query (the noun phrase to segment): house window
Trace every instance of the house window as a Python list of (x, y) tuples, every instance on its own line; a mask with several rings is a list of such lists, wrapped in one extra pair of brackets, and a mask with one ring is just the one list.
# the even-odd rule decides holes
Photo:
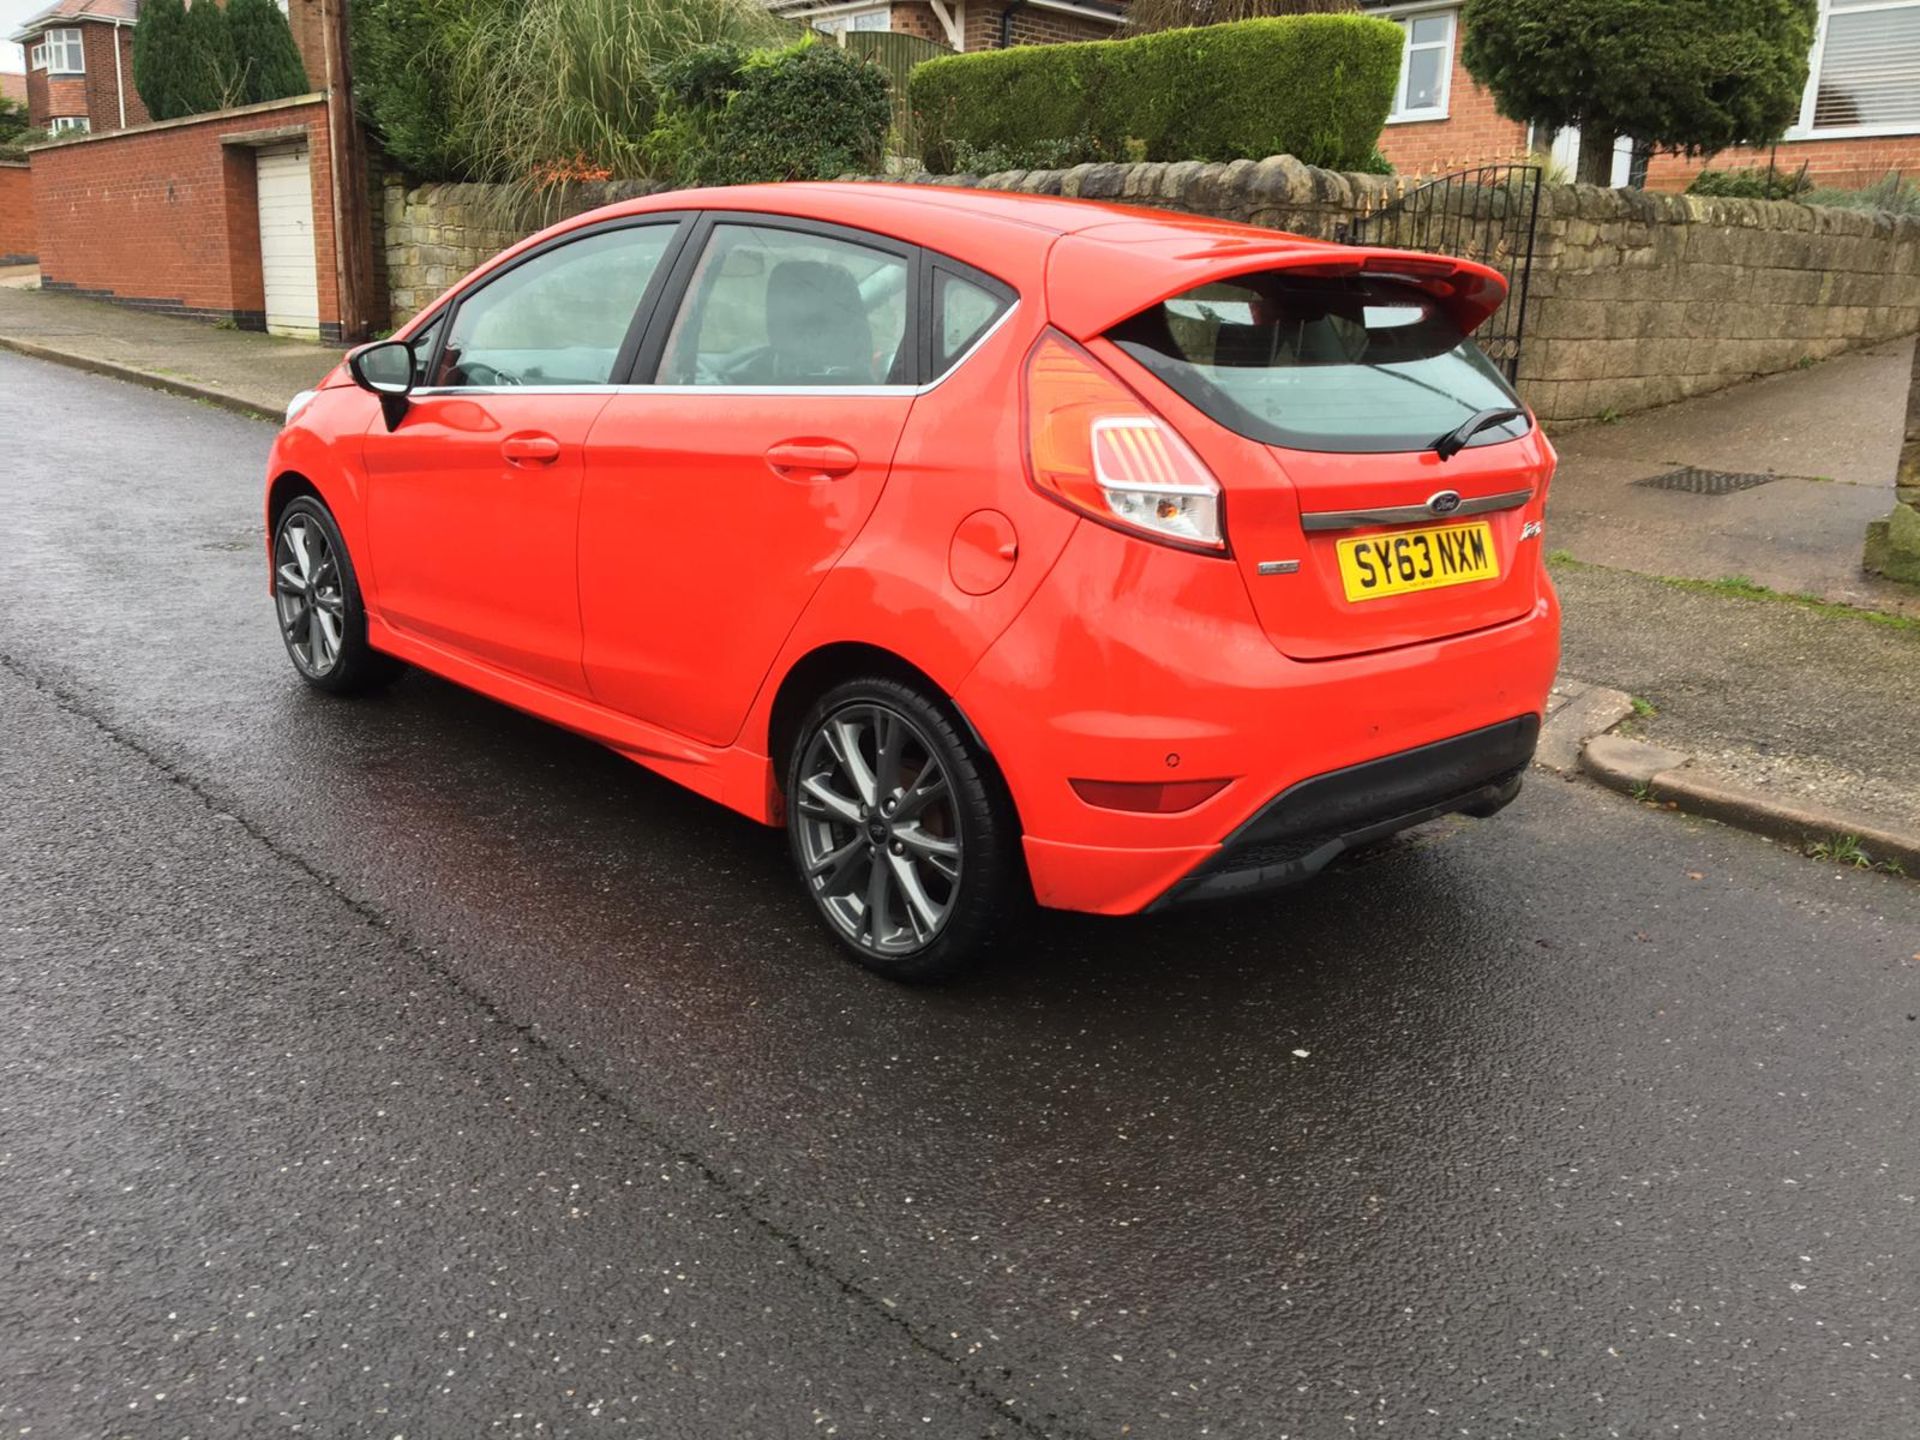
[(883, 7), (832, 16), (813, 20), (813, 28), (824, 33), (837, 34), (849, 30), (858, 32), (887, 31), (891, 28), (890, 7)]
[(44, 47), (45, 66), (52, 74), (83, 74), (85, 70), (83, 41), (81, 29), (54, 29), (47, 32)]
[(36, 70), (44, 69), (46, 64), (46, 47), (44, 43), (32, 47), (29, 51), (29, 68)]
[(1797, 133), (1804, 135), (1864, 135), (1920, 132), (1920, 0), (1823, 0), (1820, 36), (1815, 46), (1810, 80)]
[(48, 124), (49, 133), (56, 136), (64, 134), (83, 134), (90, 133), (90, 119), (83, 116), (77, 117), (53, 117)]
[(1411, 15), (1397, 21), (1404, 33), (1404, 47), (1400, 78), (1389, 122), (1446, 119), (1456, 30), (1456, 12), (1450, 11)]

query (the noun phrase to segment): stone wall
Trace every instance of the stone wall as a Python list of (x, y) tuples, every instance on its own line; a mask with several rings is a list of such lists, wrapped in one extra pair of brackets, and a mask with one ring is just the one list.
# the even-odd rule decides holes
[[(1522, 391), (1544, 420), (1564, 425), (1646, 409), (1920, 330), (1920, 221), (1799, 205), (1554, 185), (1543, 189), (1520, 379)], [(913, 176), (917, 182), (1065, 195), (1174, 209), (1330, 239), (1357, 216), (1375, 211), (1408, 188), (1406, 179), (1329, 173), (1278, 156), (1261, 162), (1105, 164), (981, 177)], [(488, 187), (443, 186), (387, 193), (387, 255), (397, 315), (411, 314), (467, 270), (529, 229), (502, 222)], [(559, 218), (645, 186), (578, 187), (547, 218)]]

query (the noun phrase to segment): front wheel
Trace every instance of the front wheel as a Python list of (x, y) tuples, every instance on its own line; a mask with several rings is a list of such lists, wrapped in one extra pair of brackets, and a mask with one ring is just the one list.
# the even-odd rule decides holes
[(950, 976), (971, 962), (1016, 901), (1018, 833), (990, 762), (949, 706), (903, 682), (879, 677), (843, 683), (820, 698), (805, 717), (791, 754), (786, 787), (786, 817), (792, 852), (803, 883), (830, 930), (866, 967), (896, 980), (926, 982)]
[(283, 641), (297, 672), (313, 687), (343, 695), (366, 690), (391, 680), (400, 668), (398, 661), (372, 649), (367, 640), (365, 611), (351, 560), (337, 527), (324, 505), (311, 496), (298, 496), (287, 504), (276, 525), (273, 548), (275, 609)]

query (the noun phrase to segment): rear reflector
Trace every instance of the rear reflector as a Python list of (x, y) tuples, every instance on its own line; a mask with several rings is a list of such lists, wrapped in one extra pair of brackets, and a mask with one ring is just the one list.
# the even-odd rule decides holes
[(1172, 814), (1190, 810), (1214, 797), (1230, 783), (1229, 779), (1197, 780), (1170, 782), (1127, 782), (1073, 779), (1069, 783), (1083, 801), (1096, 807), (1126, 812)]

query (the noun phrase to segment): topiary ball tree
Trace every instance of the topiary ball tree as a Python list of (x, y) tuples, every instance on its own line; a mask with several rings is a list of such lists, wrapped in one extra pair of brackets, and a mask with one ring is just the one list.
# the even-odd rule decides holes
[(1765, 145), (1777, 140), (1797, 116), (1805, 86), (1819, 0), (1467, 0), (1461, 19), (1466, 31), (1462, 62), (1508, 117), (1552, 130), (1578, 126), (1582, 136), (1579, 179), (1605, 185), (1616, 136), (1687, 154), (1712, 153), (1737, 144)]
[(226, 17), (240, 74), (243, 104), (259, 103), (308, 93), (309, 84), (306, 70), (286, 17), (274, 0), (227, 0)]

